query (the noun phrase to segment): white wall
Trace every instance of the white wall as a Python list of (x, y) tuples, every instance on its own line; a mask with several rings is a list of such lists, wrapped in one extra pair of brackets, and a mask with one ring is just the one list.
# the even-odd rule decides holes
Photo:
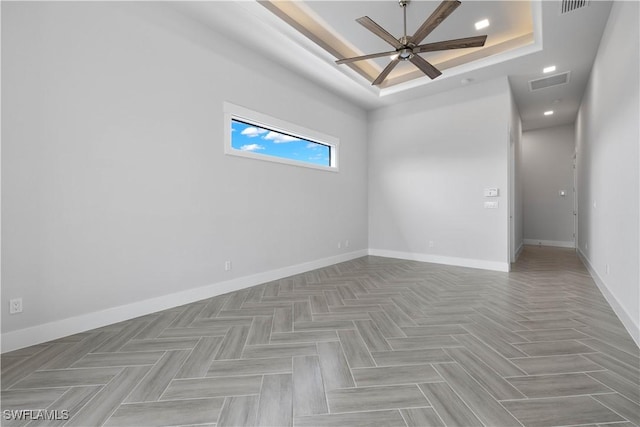
[[(369, 116), (369, 243), (373, 254), (501, 270), (507, 270), (509, 261), (507, 181), (508, 149), (509, 99), (507, 79), (498, 79), (481, 85), (466, 86), (446, 93), (411, 101), (374, 111)], [(491, 199), (483, 197), (483, 188), (499, 187), (500, 197)], [(486, 200), (499, 201), (499, 209), (484, 209), (483, 205)], [(429, 247), (429, 241), (433, 241), (433, 247)]]
[[(3, 350), (30, 334), (64, 334), (100, 323), (91, 313), (102, 315), (104, 323), (166, 305), (229, 290), (229, 280), (262, 273), (322, 260), (333, 264), (351, 252), (367, 254), (367, 222), (366, 113), (354, 106), (193, 21), (187, 19), (160, 4), (76, 2), (40, 3), (2, 3), (2, 308), (10, 298), (23, 297), (24, 313), (12, 316), (2, 309)], [(223, 155), (223, 104), (224, 100), (340, 138), (340, 173), (335, 173)], [(350, 248), (337, 249), (337, 242), (350, 239)], [(233, 260), (233, 271), (224, 272), (224, 260)], [(113, 308), (136, 302), (140, 304), (117, 311)]]
[(524, 243), (524, 231), (523, 184), (522, 145), (522, 124), (518, 108), (513, 97), (513, 92), (509, 90), (510, 103), (511, 109), (509, 133), (510, 147), (510, 198), (511, 242), (511, 262), (515, 262), (523, 247)]
[[(550, 246), (575, 247), (573, 235), (574, 231), (574, 189), (573, 167), (575, 150), (575, 134), (573, 124), (523, 132), (522, 148), (524, 210), (524, 239), (527, 244), (541, 244)], [(565, 192), (564, 198), (558, 194), (561, 190)]]
[(639, 70), (640, 58), (637, 41), (639, 37), (639, 4), (635, 2), (614, 2), (576, 122), (576, 131), (578, 170), (578, 194), (579, 220), (578, 245), (580, 253), (586, 260), (601, 290), (636, 341), (640, 343), (640, 320), (639, 181), (639, 146), (640, 142), (639, 121), (640, 114), (639, 85), (640, 75)]

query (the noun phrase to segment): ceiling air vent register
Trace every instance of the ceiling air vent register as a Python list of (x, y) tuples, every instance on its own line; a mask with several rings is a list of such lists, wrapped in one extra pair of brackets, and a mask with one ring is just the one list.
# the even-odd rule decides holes
[(569, 78), (570, 72), (566, 72), (558, 74), (551, 76), (542, 78), (529, 81), (529, 87), (532, 92), (546, 88), (565, 84), (569, 82)]
[(563, 14), (569, 13), (578, 9), (580, 9), (588, 6), (590, 0), (561, 0), (561, 9), (560, 13)]

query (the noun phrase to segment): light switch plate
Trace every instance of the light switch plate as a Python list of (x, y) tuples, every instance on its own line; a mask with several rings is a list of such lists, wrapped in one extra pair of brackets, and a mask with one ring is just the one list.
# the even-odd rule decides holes
[(484, 196), (487, 197), (498, 197), (499, 195), (499, 189), (497, 188), (485, 188), (484, 191)]

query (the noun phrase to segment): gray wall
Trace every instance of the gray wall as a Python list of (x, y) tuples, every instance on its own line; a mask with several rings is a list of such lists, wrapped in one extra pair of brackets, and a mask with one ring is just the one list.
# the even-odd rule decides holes
[[(12, 316), (2, 309), (3, 333), (234, 279), (367, 248), (367, 222), (366, 113), (354, 106), (210, 30), (158, 4), (77, 2), (41, 3), (2, 3), (2, 302), (15, 297), (24, 298), (24, 313)], [(340, 138), (340, 173), (335, 173), (223, 155), (223, 104), (224, 100)], [(233, 260), (233, 271), (224, 272), (224, 260)], [(337, 242), (350, 240), (350, 248), (337, 249)]]
[(518, 109), (510, 89), (510, 98), (511, 112), (509, 129), (510, 147), (510, 193), (511, 247), (511, 262), (514, 262), (522, 249), (524, 242), (524, 235), (523, 176), (522, 153), (522, 124)]
[(640, 215), (639, 204), (640, 192), (639, 159), (640, 75), (639, 70), (640, 58), (638, 46), (640, 5), (636, 2), (614, 2), (576, 122), (576, 131), (578, 170), (578, 193), (579, 213), (578, 248), (590, 267), (603, 293), (634, 338), (640, 344), (640, 249)]
[[(524, 222), (524, 239), (527, 244), (536, 244), (540, 242), (544, 245), (570, 247), (574, 247), (574, 220), (573, 216), (574, 204), (574, 185), (573, 168), (575, 148), (574, 125), (567, 125), (523, 132), (522, 147)], [(565, 191), (565, 197), (558, 195), (561, 190)]]
[[(499, 79), (479, 85), (471, 85), (437, 95), (411, 101), (374, 111), (369, 115), (369, 247), (378, 255), (409, 257), (414, 259), (496, 269), (507, 268), (509, 260), (507, 183), (508, 179), (508, 128), (510, 113), (507, 79)], [(499, 202), (499, 209), (484, 209), (485, 199), (483, 189), (489, 187), (499, 187), (501, 196), (490, 200)]]

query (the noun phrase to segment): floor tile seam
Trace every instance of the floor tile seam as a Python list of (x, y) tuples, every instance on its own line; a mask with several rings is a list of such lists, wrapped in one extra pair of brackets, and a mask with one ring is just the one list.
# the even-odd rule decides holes
[(585, 371), (577, 371), (557, 372), (537, 374), (530, 374), (519, 376), (511, 376), (501, 377), (506, 380), (522, 378), (547, 377), (545, 376), (558, 376), (570, 374), (583, 374), (587, 375), (591, 372), (600, 372), (609, 371), (605, 368), (600, 369)]
[[(264, 388), (264, 379), (265, 375), (263, 374), (261, 377), (260, 385), (258, 395), (258, 401), (256, 407), (256, 422), (259, 422), (258, 417), (259, 413), (259, 409), (263, 399), (263, 394), (262, 392)], [(293, 419), (293, 380), (292, 378), (291, 397), (291, 411), (290, 415), (292, 421)], [(290, 373), (291, 377), (294, 375)]]
[[(161, 398), (167, 390), (172, 382), (172, 381), (176, 379), (175, 377), (182, 369), (186, 362), (189, 358), (195, 349), (197, 345), (192, 349), (191, 349), (187, 355), (182, 357), (184, 358), (183, 359), (179, 366), (175, 369), (174, 375), (172, 377), (167, 383), (159, 394), (157, 399), (155, 400), (157, 401), (161, 400)], [(202, 340), (202, 337), (198, 342), (199, 344)], [(154, 368), (152, 368), (148, 371), (150, 371)]]
[[(518, 418), (507, 408), (503, 405), (501, 401), (497, 400), (495, 401), (509, 414), (519, 423), (521, 427), (525, 427), (523, 423), (521, 422), (519, 418)], [(522, 393), (523, 395), (525, 394), (523, 393)]]
[(178, 401), (206, 400), (211, 399), (223, 399), (228, 397), (259, 396), (259, 392), (257, 393), (238, 393), (228, 394), (217, 396), (204, 396), (184, 398), (176, 398), (166, 399), (159, 398), (158, 400), (144, 401), (123, 402), (118, 406), (127, 405), (138, 405), (142, 404), (163, 403)]
[(101, 386), (105, 386), (115, 378), (119, 374), (115, 374), (108, 382), (104, 383), (95, 383), (79, 384), (59, 386), (34, 387), (22, 388), (11, 388), (1, 391), (20, 391), (37, 390), (60, 389), (67, 389), (75, 387), (82, 387)]
[[(506, 360), (510, 362), (510, 358), (505, 356), (497, 349), (483, 339), (479, 336), (478, 335), (468, 331), (468, 334), (472, 336), (478, 340), (484, 345), (490, 349), (495, 353), (499, 355)], [(525, 352), (519, 349), (517, 350), (521, 351), (524, 355), (525, 353), (527, 355), (524, 357), (517, 357), (520, 358), (525, 358), (534, 357), (536, 356), (531, 356), (529, 355)], [(464, 329), (464, 325), (460, 325), (463, 327)], [(468, 349), (467, 347), (463, 345), (464, 347)]]
[[(499, 373), (496, 371), (481, 358), (479, 358), (482, 363), (490, 369), (490, 371), (494, 373), (497, 377), (502, 379), (507, 382), (519, 392), (524, 395), (524, 394)], [(457, 361), (445, 348), (444, 351), (471, 377), (482, 386), (482, 385), (475, 377), (475, 375), (462, 364)], [(497, 402), (498, 400), (494, 395), (494, 394), (487, 389), (483, 386), (484, 388), (489, 394), (492, 398), (493, 397)]]
[[(80, 413), (89, 403), (91, 401), (96, 397), (105, 386), (103, 384), (94, 394), (91, 399), (89, 399), (85, 402), (80, 407), (76, 408), (75, 413), (76, 414)], [(69, 389), (64, 393), (50, 405), (46, 409), (53, 410), (55, 409), (50, 409), (54, 403), (55, 403), (59, 400), (70, 391), (73, 387), (69, 387)], [(69, 411), (69, 421), (72, 419), (73, 415)], [(33, 421), (29, 423), (29, 424), (33, 424)]]
[(591, 375), (588, 374), (591, 372), (607, 372), (614, 376), (614, 378), (623, 381), (623, 383), (628, 385), (637, 387), (637, 390), (639, 390), (639, 396), (640, 394), (640, 386), (637, 384), (635, 384), (625, 378), (610, 370), (606, 369), (605, 369), (601, 371), (593, 371), (585, 372), (587, 375), (597, 381), (601, 382), (600, 380), (596, 378)]
[[(153, 369), (150, 366), (144, 376), (138, 380), (136, 384), (131, 387), (126, 395), (120, 401), (110, 413), (106, 416), (103, 424), (107, 422), (112, 415), (119, 409), (121, 405), (128, 397), (138, 386), (142, 381), (149, 373)], [(101, 391), (105, 390), (108, 385), (112, 383), (119, 374), (112, 378), (109, 382), (103, 385), (101, 390), (95, 393), (93, 397), (86, 402), (83, 408), (87, 406), (95, 400), (97, 401)], [(74, 419), (72, 415), (65, 425)], [(82, 411), (78, 410), (76, 413), (76, 416)], [(162, 358), (161, 356), (156, 363)], [(125, 370), (123, 369), (121, 373)]]
[[(331, 390), (332, 391), (343, 390), (362, 389), (378, 387), (406, 386), (414, 385), (419, 386), (419, 384), (445, 383), (446, 381), (440, 376), (440, 380), (430, 381), (409, 382), (393, 383), (383, 383), (375, 385), (361, 385), (360, 387), (357, 383), (357, 381), (353, 383), (357, 385), (355, 387), (343, 387)], [(416, 365), (405, 365), (408, 366), (418, 366)], [(370, 367), (366, 369), (371, 369)]]
[[(630, 420), (615, 410), (605, 403), (600, 401), (596, 399), (592, 396), (590, 396), (594, 401), (600, 404), (611, 411), (615, 414), (621, 417), (622, 419), (634, 424), (633, 421)], [(619, 395), (619, 393), (615, 393), (613, 394), (618, 394)], [(621, 395), (620, 395), (620, 396), (625, 397)]]
[(354, 331), (360, 338), (360, 339), (364, 345), (364, 347), (367, 352), (367, 353), (373, 362), (375, 366), (375, 367), (379, 367), (372, 353), (366, 343), (355, 323), (354, 324)]
[[(486, 424), (479, 415), (463, 397), (464, 396), (460, 395), (456, 389), (448, 383), (442, 374), (438, 370), (438, 373), (445, 381), (449, 387), (469, 409), (480, 422), (486, 427), (493, 427)], [(475, 378), (471, 377), (471, 379), (477, 383), (487, 394), (489, 397), (499, 403), (488, 391), (484, 386), (478, 382)], [(460, 364), (454, 361), (448, 363), (454, 363), (459, 366), (461, 366)], [(434, 367), (437, 372), (437, 368), (435, 365)], [(461, 367), (463, 370), (465, 369)]]
[[(639, 394), (638, 401), (635, 401), (629, 398), (623, 394), (613, 389), (613, 387), (609, 386), (598, 379), (592, 376), (587, 374), (589, 377), (598, 382), (609, 389), (614, 393), (618, 394), (623, 397), (632, 402), (635, 403), (640, 406), (640, 388), (638, 389), (637, 389)], [(600, 393), (603, 394), (605, 393)]]
[[(364, 410), (343, 411), (341, 412), (329, 412), (325, 414), (321, 414), (309, 415), (312, 416), (334, 415), (347, 414), (353, 414), (366, 413), (386, 411), (400, 411), (403, 409), (429, 408), (434, 408), (428, 404), (427, 406), (423, 405), (418, 405), (416, 406), (408, 406), (389, 408), (382, 409)], [(300, 418), (301, 416), (296, 417)]]
[(561, 395), (538, 397), (527, 397), (523, 399), (503, 399), (498, 402), (517, 402), (536, 401), (554, 399), (561, 399), (568, 398), (583, 397), (587, 396), (588, 397), (592, 396), (605, 395), (620, 394), (614, 391), (607, 391), (609, 392), (591, 393), (575, 394), (565, 395)]
[[(353, 369), (350, 365), (348, 358), (346, 357), (346, 353), (343, 347), (342, 343), (338, 338), (338, 342), (340, 347), (340, 351), (341, 351), (348, 369), (349, 373), (350, 376), (354, 385), (358, 384), (355, 382), (355, 378), (353, 374)], [(375, 360), (372, 358), (374, 365), (376, 364)], [(317, 342), (316, 344), (316, 350), (317, 348)], [(326, 392), (326, 387), (325, 389), (325, 394)]]
[[(483, 426), (488, 427), (493, 427), (484, 423), (476, 412), (462, 396), (445, 380), (444, 382), (449, 388), (460, 400), (465, 406), (475, 417)], [(423, 395), (434, 410), (441, 420), (443, 419), (438, 412), (436, 407), (433, 404), (427, 397), (420, 386), (418, 385), (419, 390), (421, 391)], [(423, 384), (425, 383), (420, 383)]]
[[(632, 365), (624, 361), (619, 358), (600, 350), (598, 350), (598, 352), (604, 355), (612, 358), (619, 362), (624, 364), (634, 369), (639, 370), (640, 368), (636, 365)], [(640, 362), (640, 357), (629, 353), (623, 350), (613, 347), (615, 348), (619, 351), (631, 357), (638, 359), (639, 364)], [(590, 338), (581, 338), (579, 339), (575, 339), (578, 341), (582, 344), (589, 347), (589, 345), (581, 341), (587, 340)]]
[[(409, 424), (407, 420), (401, 410), (398, 410), (400, 416), (405, 424), (406, 427), (409, 427)], [(438, 417), (439, 419), (439, 416)], [(444, 423), (443, 424), (444, 426)]]

